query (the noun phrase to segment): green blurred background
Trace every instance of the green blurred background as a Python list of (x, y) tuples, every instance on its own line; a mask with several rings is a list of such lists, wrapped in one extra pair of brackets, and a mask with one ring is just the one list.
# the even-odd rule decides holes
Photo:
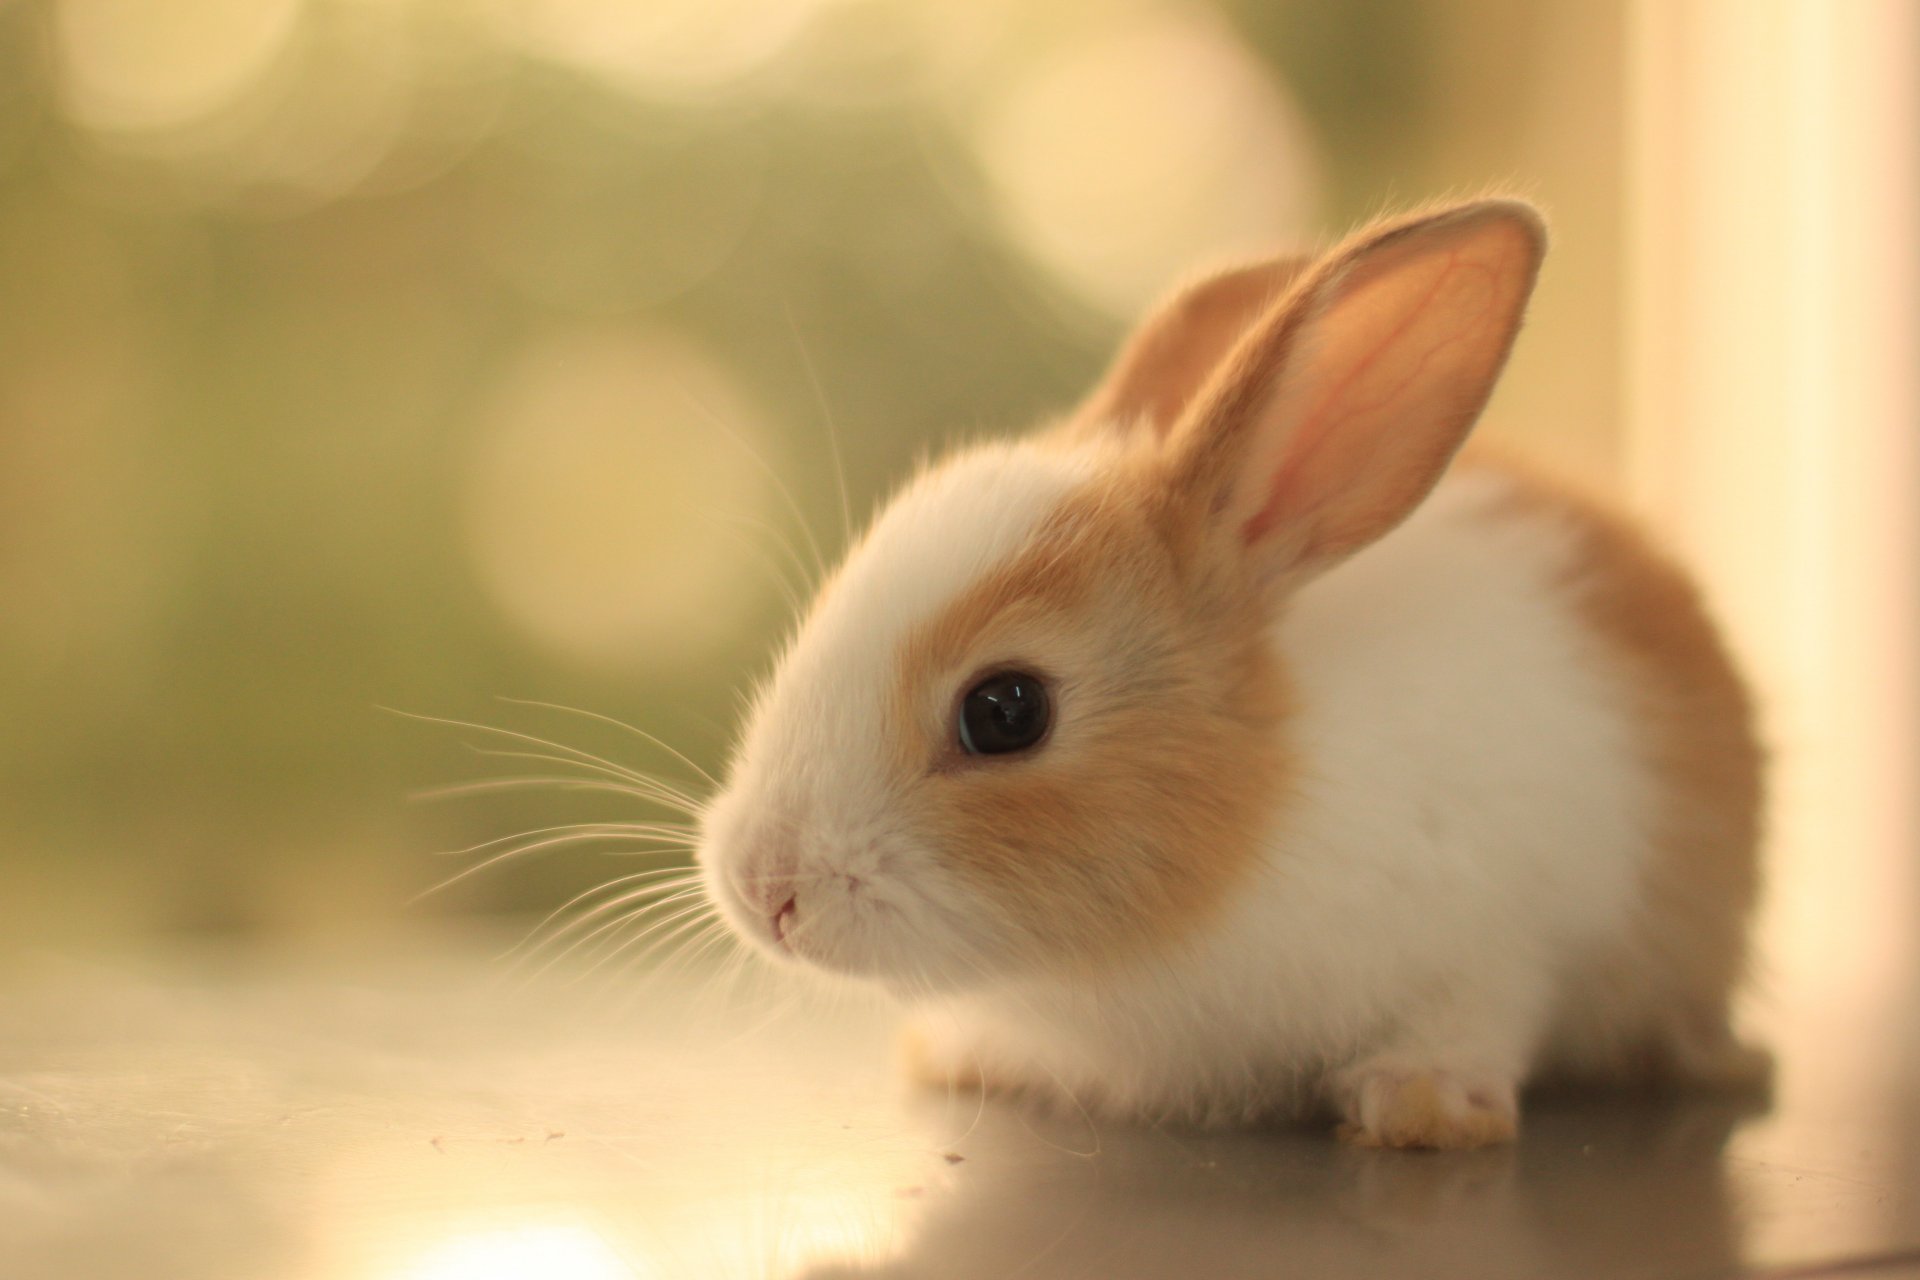
[(0, 0), (0, 947), (134, 945), (211, 932), (287, 942), (389, 932), (435, 916), (544, 909), (607, 873), (592, 849), (527, 859), (410, 907), (407, 899), (458, 865), (432, 855), (530, 827), (645, 814), (623, 798), (532, 789), (412, 803), (414, 791), (524, 770), (466, 749), (486, 737), (382, 714), (381, 707), (520, 728), (684, 779), (677, 761), (604, 724), (495, 700), (499, 694), (553, 701), (636, 722), (716, 770), (743, 690), (766, 667), (812, 537), (831, 555), (844, 541), (835, 441), (855, 520), (940, 441), (1018, 427), (1072, 402), (1141, 305), (1201, 265), (1328, 236), (1383, 208), (1513, 180), (1550, 207), (1560, 242), (1493, 425), (1605, 484), (1618, 473), (1621, 15), (1613, 6), (1502, 0), (1262, 0), (1028, 4), (969, 0)]

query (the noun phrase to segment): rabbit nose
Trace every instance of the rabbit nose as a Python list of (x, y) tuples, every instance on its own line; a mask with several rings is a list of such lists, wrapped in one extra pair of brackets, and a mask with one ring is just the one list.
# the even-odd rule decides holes
[(772, 846), (762, 843), (750, 847), (737, 866), (731, 870), (728, 877), (741, 899), (767, 918), (774, 918), (793, 904), (797, 892), (796, 877), (799, 859), (789, 846)]
[(797, 917), (797, 897), (790, 894), (773, 914), (771, 927), (775, 942), (786, 947), (786, 937), (793, 927)]

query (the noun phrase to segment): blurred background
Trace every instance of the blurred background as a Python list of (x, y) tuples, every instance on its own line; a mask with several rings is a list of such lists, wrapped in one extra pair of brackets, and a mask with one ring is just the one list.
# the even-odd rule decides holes
[(1815, 989), (1910, 971), (1915, 874), (1916, 578), (1916, 25), (1910, 4), (1761, 0), (1552, 4), (1515, 0), (263, 0), (0, 0), (0, 949), (135, 950), (209, 936), (291, 945), (395, 934), (434, 920), (546, 909), (609, 872), (591, 847), (520, 860), (411, 906), (408, 899), (458, 866), (433, 854), (560, 822), (646, 816), (629, 798), (526, 787), (414, 800), (420, 790), (552, 770), (469, 750), (513, 741), (398, 717), (379, 708), (509, 727), (693, 782), (675, 758), (604, 722), (497, 699), (539, 699), (630, 721), (717, 771), (742, 691), (766, 668), (815, 559), (844, 545), (841, 485), (856, 523), (930, 448), (1060, 411), (1088, 386), (1135, 312), (1206, 264), (1330, 238), (1370, 214), (1444, 195), (1514, 188), (1546, 205), (1557, 237), (1530, 325), (1486, 427), (1641, 510), (1701, 568), (1765, 694), (1780, 770), (1771, 928), (1778, 971)]

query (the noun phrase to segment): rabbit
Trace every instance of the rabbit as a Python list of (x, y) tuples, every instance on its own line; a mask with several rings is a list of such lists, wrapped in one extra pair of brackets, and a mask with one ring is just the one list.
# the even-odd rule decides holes
[(1139, 1122), (1232, 1125), (1324, 1119), (1358, 1146), (1472, 1149), (1515, 1139), (1521, 1087), (1544, 1076), (1750, 1085), (1766, 1077), (1768, 1055), (1737, 1037), (1729, 1015), (1747, 968), (1763, 770), (1745, 686), (1688, 579), (1620, 517), (1497, 456), (1462, 450), (1514, 343), (1546, 246), (1543, 219), (1525, 202), (1491, 197), (1377, 222), (1315, 258), (1276, 258), (1194, 283), (1152, 313), (1081, 408), (1021, 440), (972, 446), (926, 469), (884, 508), (828, 581), (754, 701), (724, 784), (703, 817), (696, 856), (707, 890), (732, 929), (783, 962), (878, 983), (908, 1005), (907, 1067), (926, 1083), (1044, 1099)]

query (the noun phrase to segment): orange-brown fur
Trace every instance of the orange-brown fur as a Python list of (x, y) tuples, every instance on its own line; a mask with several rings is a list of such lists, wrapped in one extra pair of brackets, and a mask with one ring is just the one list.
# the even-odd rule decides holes
[(1495, 1108), (1449, 1105), (1438, 1078), (1424, 1072), (1396, 1082), (1396, 1088), (1383, 1096), (1382, 1112), (1368, 1129), (1347, 1121), (1336, 1130), (1341, 1140), (1355, 1146), (1398, 1149), (1469, 1150), (1511, 1142), (1518, 1132), (1515, 1115)]
[(1062, 429), (1074, 439), (1089, 439), (1110, 433), (1116, 423), (1146, 425), (1162, 436), (1171, 428), (1243, 334), (1281, 300), (1314, 260), (1309, 256), (1279, 258), (1217, 274), (1185, 288), (1157, 309), (1128, 341), (1104, 379)]
[[(1267, 541), (1269, 558), (1294, 561), (1294, 571), (1277, 581), (1285, 588), (1383, 535), (1424, 498), (1475, 423), (1518, 331), (1521, 307), (1537, 275), (1545, 234), (1534, 214), (1513, 212), (1490, 227), (1471, 209), (1418, 213), (1359, 231), (1295, 279), (1288, 305), (1275, 307), (1244, 333), (1197, 395), (1195, 407), (1170, 434), (1175, 471), (1168, 491), (1188, 497), (1188, 526), (1218, 525), (1218, 514), (1240, 504), (1236, 530), (1244, 542)], [(1334, 424), (1349, 416), (1378, 417), (1393, 404), (1442, 345), (1473, 351), (1479, 376), (1453, 377), (1456, 389), (1473, 388), (1459, 401), (1432, 399), (1441, 387), (1431, 386), (1405, 410), (1408, 417), (1432, 416), (1432, 427), (1394, 432), (1399, 451), (1375, 450), (1367, 485), (1342, 486), (1299, 476), (1339, 461), (1352, 442), (1386, 437)], [(1399, 319), (1328, 386), (1293, 372), (1306, 334), (1366, 330), (1364, 323), (1328, 324), (1329, 313), (1358, 302), (1363, 310), (1383, 299)], [(1404, 329), (1431, 311), (1449, 316), (1462, 331), (1486, 330), (1474, 342), (1404, 342)], [(1284, 448), (1286, 458), (1263, 456), (1260, 441), (1278, 399), (1303, 395), (1313, 402), (1290, 410), (1296, 426), (1265, 445)], [(1340, 490), (1342, 500), (1319, 510), (1299, 509), (1282, 489)], [(1388, 376), (1368, 367), (1384, 355), (1413, 365)], [(1460, 275), (1484, 279), (1485, 291), (1460, 288)], [(1437, 257), (1432, 248), (1437, 237), (1450, 238), (1452, 251)], [(1472, 302), (1483, 306), (1463, 316), (1450, 310)], [(1322, 360), (1310, 350), (1304, 362), (1310, 369)], [(1275, 524), (1289, 527), (1286, 536), (1271, 536)]]
[[(1284, 790), (1286, 680), (1269, 642), (1275, 598), (1237, 532), (1245, 517), (1222, 525), (1222, 508), (1244, 484), (1256, 408), (1304, 329), (1326, 305), (1279, 305), (1296, 288), (1332, 296), (1387, 272), (1409, 236), (1432, 221), (1416, 217), (1355, 238), (1312, 268), (1293, 258), (1226, 274), (1182, 292), (1130, 343), (1086, 406), (1053, 436), (1055, 445), (1109, 450), (1100, 480), (1058, 510), (1019, 559), (975, 585), (907, 641), (896, 680), (892, 717), (910, 768), (964, 772), (969, 786), (942, 788), (944, 811), (930, 818), (957, 868), (1013, 894), (1026, 932), (1058, 957), (1109, 955), (1117, 946), (1165, 943), (1218, 903), (1254, 862)], [(976, 662), (1032, 663), (1036, 649), (1078, 644), (1072, 670), (1088, 703), (1059, 718), (1076, 726), (1078, 752), (1056, 742), (1043, 759), (1014, 768), (962, 755), (941, 733), (953, 708), (925, 705), (926, 691), (964, 685)], [(1519, 272), (1496, 286), (1523, 293), (1537, 264), (1537, 227), (1521, 219), (1505, 234), (1529, 241), (1521, 252), (1475, 241), (1476, 224), (1440, 216), (1438, 235), (1466, 234), (1430, 288), (1459, 270)], [(1371, 508), (1348, 513), (1323, 550), (1336, 556), (1390, 528), (1437, 477), (1444, 452)], [(1128, 695), (1153, 683), (1193, 691), (1201, 701), (1183, 705), (1178, 750), (1142, 757), (1137, 743), (1167, 734), (1166, 699)], [(1449, 452), (1478, 416), (1476, 401), (1446, 407), (1454, 429), (1436, 436)], [(1510, 345), (1518, 311), (1507, 309), (1505, 330), (1487, 345), (1487, 383)], [(996, 839), (969, 838), (983, 810), (1005, 814)], [(1132, 844), (1118, 850), (1108, 835), (1118, 814)]]
[[(1468, 207), (1370, 229), (1310, 267), (1291, 259), (1227, 274), (1187, 290), (1147, 323), (1088, 402), (1041, 446), (1104, 451), (1095, 479), (1056, 510), (1022, 553), (913, 632), (903, 647), (889, 724), (906, 771), (947, 775), (923, 821), (955, 873), (975, 881), (1014, 917), (1039, 967), (1082, 966), (1163, 945), (1195, 928), (1257, 864), (1295, 767), (1284, 744), (1291, 692), (1270, 632), (1288, 590), (1387, 532), (1425, 497), (1476, 419), (1514, 337), (1545, 241), (1533, 213), (1513, 205)], [(1559, 587), (1584, 625), (1576, 639), (1630, 701), (1634, 745), (1655, 790), (1635, 916), (1624, 934), (1556, 969), (1561, 1014), (1542, 1044), (1548, 1066), (1617, 1078), (1651, 1069), (1720, 1082), (1752, 1080), (1764, 1060), (1732, 1038), (1727, 1008), (1746, 971), (1746, 931), (1756, 895), (1761, 763), (1745, 689), (1688, 579), (1618, 515), (1477, 450), (1464, 466), (1500, 466), (1516, 479), (1488, 519), (1512, 519), (1574, 547)], [(1513, 1087), (1527, 1068), (1517, 1060), (1492, 1082), (1358, 1063), (1352, 1138), (1374, 1145), (1462, 1147), (1504, 1142), (1514, 1135)], [(1044, 677), (1062, 704), (1048, 751), (1016, 765), (968, 756), (952, 743), (950, 692), (1003, 665)], [(974, 1062), (970, 1084), (1005, 1088), (1003, 1066)], [(945, 1079), (956, 1065), (923, 1050), (916, 1070)]]
[(1596, 1033), (1561, 1030), (1555, 1067), (1578, 1074), (1676, 1075), (1724, 1083), (1749, 1082), (1764, 1069), (1764, 1058), (1734, 1043), (1727, 1033), (1727, 1006), (1747, 974), (1747, 928), (1758, 896), (1763, 760), (1749, 695), (1692, 582), (1639, 529), (1603, 505), (1501, 454), (1475, 449), (1464, 463), (1501, 470), (1515, 481), (1508, 503), (1514, 516), (1563, 520), (1578, 531), (1577, 552), (1563, 583), (1595, 636), (1601, 660), (1617, 665), (1636, 712), (1641, 750), (1663, 787), (1654, 821), (1637, 930), (1577, 976), (1578, 1026), (1590, 1029), (1598, 1012), (1652, 1007), (1675, 1020), (1656, 1026), (1637, 1025), (1631, 1016)]
[[(1175, 938), (1224, 900), (1253, 865), (1288, 771), (1281, 728), (1287, 705), (1286, 684), (1266, 641), (1266, 618), (1253, 599), (1200, 598), (1182, 577), (1144, 498), (1145, 472), (1123, 461), (1056, 511), (1021, 556), (981, 581), (911, 635), (902, 651), (891, 714), (906, 769), (947, 771), (952, 781), (928, 818), (958, 871), (991, 885), (996, 899), (1011, 904), (1025, 931), (1050, 961), (1098, 961)], [(1044, 756), (1017, 764), (966, 756), (950, 742), (951, 705), (929, 703), (927, 691), (965, 687), (986, 660), (1018, 667), (1049, 651), (1072, 653), (1058, 695), (1066, 728)], [(1181, 723), (1166, 724), (1163, 707), (1182, 706)], [(1142, 752), (1139, 744), (1161, 740), (1171, 749)], [(983, 812), (999, 816), (982, 839)], [(1114, 847), (1115, 830), (1126, 832), (1126, 847)]]

